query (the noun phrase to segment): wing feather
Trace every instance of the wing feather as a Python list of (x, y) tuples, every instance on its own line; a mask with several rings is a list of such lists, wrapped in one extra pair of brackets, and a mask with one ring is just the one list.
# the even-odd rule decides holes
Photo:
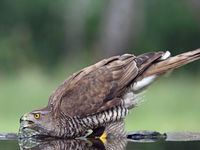
[(155, 53), (151, 54), (147, 54), (137, 57), (133, 55), (127, 54), (120, 56), (115, 56), (108, 59), (105, 59), (72, 75), (66, 80), (54, 91), (50, 97), (49, 104), (52, 105), (55, 112), (59, 112), (61, 111), (67, 115), (72, 117), (75, 116), (83, 117), (97, 113), (106, 110), (115, 106), (119, 104), (122, 100), (121, 98), (123, 93), (127, 90), (128, 87), (145, 67), (149, 66), (152, 62), (162, 55), (159, 53)]

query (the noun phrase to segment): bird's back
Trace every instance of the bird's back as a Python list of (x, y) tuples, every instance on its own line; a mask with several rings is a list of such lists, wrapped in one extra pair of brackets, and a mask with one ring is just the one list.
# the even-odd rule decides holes
[(127, 54), (120, 56), (113, 57), (102, 61), (92, 66), (86, 68), (68, 78), (64, 83), (60, 85), (50, 98), (50, 103), (54, 103), (58, 111), (62, 110), (62, 112), (69, 116), (83, 117), (99, 113), (103, 111), (108, 110), (118, 105), (123, 101), (123, 97), (133, 84), (137, 77), (141, 75), (151, 64), (162, 56), (163, 52), (156, 53), (152, 52), (136, 57), (133, 55)]

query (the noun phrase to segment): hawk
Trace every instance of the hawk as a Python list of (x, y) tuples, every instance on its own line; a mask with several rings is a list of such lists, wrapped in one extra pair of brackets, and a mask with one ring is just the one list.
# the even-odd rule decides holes
[(159, 77), (168, 71), (174, 69), (191, 62), (200, 59), (200, 49), (198, 49), (193, 51), (187, 52), (170, 58), (170, 52), (152, 52), (143, 54), (139, 56), (135, 56), (130, 54), (126, 54), (105, 59), (95, 64), (85, 68), (73, 74), (68, 78), (51, 94), (47, 106), (43, 108), (34, 110), (23, 115), (20, 119), (21, 127), (24, 129), (28, 128), (38, 132), (37, 133), (41, 135), (62, 138), (74, 138), (82, 136), (86, 134), (88, 130), (93, 130), (93, 133), (89, 136), (98, 136), (101, 138), (105, 137), (109, 134), (118, 135), (125, 135), (125, 131), (121, 129), (124, 125), (123, 119), (129, 114), (130, 109), (131, 109), (138, 105), (139, 101), (138, 94), (153, 82)]

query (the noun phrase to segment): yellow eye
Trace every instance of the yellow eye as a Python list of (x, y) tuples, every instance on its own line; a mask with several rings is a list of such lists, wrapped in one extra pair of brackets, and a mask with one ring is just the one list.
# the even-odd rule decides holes
[(34, 116), (37, 120), (40, 116), (39, 114), (34, 114)]

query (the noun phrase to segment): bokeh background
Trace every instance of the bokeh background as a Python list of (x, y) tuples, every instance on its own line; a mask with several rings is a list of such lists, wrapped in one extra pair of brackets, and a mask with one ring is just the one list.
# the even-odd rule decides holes
[[(125, 53), (139, 54), (152, 51), (164, 51), (168, 50), (174, 55), (199, 48), (200, 44), (200, 1), (196, 0), (169, 0), (165, 1), (155, 0), (102, 0), (98, 1), (90, 0), (36, 0), (32, 1), (22, 0), (15, 1), (11, 0), (1, 0), (0, 3), (0, 132), (18, 132), (19, 124), (19, 118), (25, 113), (33, 109), (45, 106), (52, 91), (65, 79), (71, 74), (104, 58), (114, 55), (119, 55)], [(196, 61), (178, 69), (171, 74), (170, 77), (163, 77), (151, 86), (145, 94), (147, 101), (132, 111), (131, 115), (126, 118), (126, 129), (130, 131), (135, 130), (154, 130), (162, 132), (171, 131), (200, 131), (200, 61)]]

